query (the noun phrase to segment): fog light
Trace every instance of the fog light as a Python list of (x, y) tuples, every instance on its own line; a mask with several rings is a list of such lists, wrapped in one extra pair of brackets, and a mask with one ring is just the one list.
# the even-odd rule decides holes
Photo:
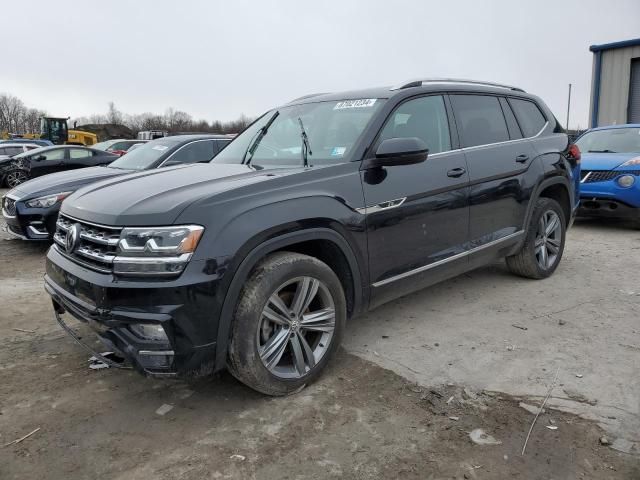
[(633, 185), (635, 181), (635, 177), (632, 175), (623, 175), (619, 177), (618, 176), (617, 183), (622, 187), (627, 188)]
[(131, 324), (129, 327), (131, 331), (141, 338), (146, 340), (159, 341), (163, 341), (168, 342), (168, 338), (163, 327), (158, 324), (146, 324), (140, 323), (138, 324)]

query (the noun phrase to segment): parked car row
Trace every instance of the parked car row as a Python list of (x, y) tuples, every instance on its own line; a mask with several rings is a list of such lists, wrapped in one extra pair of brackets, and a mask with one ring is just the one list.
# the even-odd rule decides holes
[[(30, 161), (33, 166), (23, 170), (30, 178), (41, 177), (18, 185), (4, 197), (3, 210), (9, 233), (20, 238), (28, 240), (51, 240), (56, 229), (56, 221), (62, 200), (78, 189), (98, 180), (104, 180), (125, 175), (129, 173), (185, 163), (211, 160), (229, 141), (227, 137), (210, 135), (167, 137), (148, 143), (121, 157), (114, 153), (93, 148), (75, 147), (51, 147), (33, 151), (31, 157), (15, 157), (15, 161)], [(60, 172), (40, 177), (45, 173), (49, 173), (53, 170)], [(87, 153), (80, 157), (80, 152)], [(92, 166), (94, 168), (78, 168)]]
[[(428, 79), (408, 82), (397, 87), (305, 96), (265, 113), (223, 149), (229, 137), (209, 136), (164, 137), (138, 147), (106, 167), (64, 172), (28, 181), (6, 194), (2, 211), (12, 233), (28, 239), (54, 238), (46, 260), (45, 288), (52, 300), (59, 325), (92, 352), (95, 348), (77, 335), (68, 321), (76, 319), (89, 325), (110, 351), (145, 375), (165, 377), (203, 375), (225, 368), (248, 386), (272, 396), (293, 393), (316, 379), (336, 350), (348, 319), (388, 301), (503, 257), (512, 273), (537, 280), (551, 276), (562, 259), (567, 232), (580, 206), (580, 188), (594, 173), (580, 175), (581, 145), (589, 155), (614, 155), (590, 131), (574, 145), (543, 100), (516, 87), (473, 81)], [(634, 159), (621, 158), (606, 164), (619, 188), (638, 187), (624, 176), (636, 166)], [(113, 368), (124, 365), (96, 354)]]

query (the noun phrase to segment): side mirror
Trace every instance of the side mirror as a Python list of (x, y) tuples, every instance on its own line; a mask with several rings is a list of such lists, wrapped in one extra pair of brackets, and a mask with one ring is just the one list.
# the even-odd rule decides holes
[(423, 162), (427, 159), (428, 153), (428, 147), (424, 141), (416, 137), (408, 137), (404, 138), (392, 138), (384, 140), (377, 149), (375, 158), (372, 158), (365, 161), (366, 168), (374, 168), (388, 166), (396, 166), (416, 164)]

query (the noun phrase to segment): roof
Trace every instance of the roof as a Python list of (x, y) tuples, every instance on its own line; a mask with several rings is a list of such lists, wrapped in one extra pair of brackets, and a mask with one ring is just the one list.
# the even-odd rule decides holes
[(228, 139), (229, 137), (224, 134), (209, 134), (203, 133), (199, 134), (193, 133), (176, 133), (164, 137), (160, 137), (154, 140), (168, 139), (185, 141), (189, 140), (202, 139)]
[(529, 97), (533, 96), (519, 89), (513, 91), (513, 87), (492, 85), (480, 83), (476, 83), (472, 81), (458, 81), (443, 79), (441, 80), (429, 80), (419, 85), (418, 84), (405, 86), (401, 88), (395, 87), (382, 87), (331, 93), (325, 93), (306, 95), (290, 101), (285, 105), (289, 105), (330, 101), (334, 101), (364, 99), (369, 98), (388, 99), (396, 96), (405, 95), (409, 92), (414, 93), (419, 92), (442, 91), (467, 91), (493, 93), (515, 95), (519, 95)]
[(615, 129), (626, 128), (639, 128), (640, 130), (640, 124), (617, 124), (615, 125), (603, 126), (592, 128), (591, 127), (590, 131), (601, 130)]
[(621, 48), (637, 46), (640, 46), (640, 38), (635, 38), (637, 39), (633, 39), (604, 44), (596, 45), (591, 45), (589, 48), (590, 51), (595, 53), (596, 52)]

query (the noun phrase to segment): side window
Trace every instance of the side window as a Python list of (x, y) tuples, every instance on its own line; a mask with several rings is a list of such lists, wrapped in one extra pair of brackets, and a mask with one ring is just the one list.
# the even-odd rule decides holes
[(74, 148), (70, 149), (70, 158), (75, 159), (91, 157), (91, 151), (89, 150), (79, 149)]
[(184, 146), (168, 158), (168, 161), (183, 163), (192, 163), (210, 160), (214, 155), (213, 141), (196, 141), (185, 146)]
[(509, 101), (513, 109), (523, 132), (526, 137), (530, 137), (534, 136), (540, 132), (546, 122), (545, 118), (538, 107), (535, 103), (527, 100), (518, 99), (514, 98), (510, 98)]
[(19, 154), (23, 152), (23, 148), (21, 147), (4, 147), (4, 148), (0, 150), (0, 154), (5, 155), (11, 156)]
[(523, 136), (516, 119), (510, 106), (505, 98), (500, 97), (500, 103), (506, 120), (509, 133), (511, 139), (522, 139)]
[(506, 122), (497, 97), (482, 95), (450, 95), (451, 100), (457, 125), (460, 133), (462, 146), (467, 147), (490, 144), (510, 140)]
[(409, 100), (398, 106), (387, 121), (380, 135), (380, 141), (392, 138), (416, 137), (422, 139), (427, 145), (431, 154), (451, 150), (451, 141), (448, 120), (444, 101), (442, 96), (428, 96)]
[(60, 160), (64, 159), (65, 155), (65, 150), (63, 149), (54, 149), (56, 150), (47, 151), (46, 153), (42, 154), (43, 155), (45, 160)]
[(226, 145), (230, 143), (230, 140), (217, 140), (216, 143), (217, 143), (217, 147), (218, 153), (223, 150), (226, 146)]

